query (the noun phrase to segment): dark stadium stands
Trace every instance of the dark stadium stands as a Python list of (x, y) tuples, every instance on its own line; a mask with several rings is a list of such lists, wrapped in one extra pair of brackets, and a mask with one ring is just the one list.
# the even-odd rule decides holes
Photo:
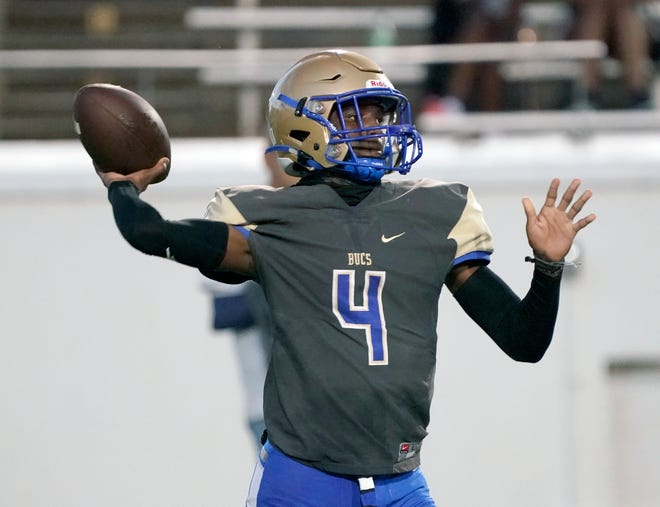
[[(377, 4), (382, 24), (367, 28), (360, 26), (319, 28), (320, 20), (314, 17), (309, 28), (269, 27), (254, 30), (230, 20), (215, 28), (194, 26), (189, 22), (191, 9), (197, 7), (234, 8), (239, 2), (229, 1), (202, 2), (189, 0), (118, 0), (110, 1), (56, 0), (0, 0), (0, 139), (59, 139), (72, 137), (71, 105), (75, 91), (84, 84), (92, 82), (110, 82), (133, 89), (149, 100), (162, 115), (173, 137), (208, 137), (264, 134), (262, 123), (264, 105), (273, 83), (267, 79), (255, 80), (226, 76), (231, 67), (197, 67), (173, 60), (170, 66), (128, 64), (124, 67), (101, 61), (75, 65), (43, 65), (28, 63), (32, 57), (51, 58), (53, 50), (174, 50), (258, 48), (346, 47), (390, 43), (401, 45), (427, 44), (432, 0), (380, 0)], [(538, 95), (551, 96), (566, 92), (566, 82), (574, 83), (579, 77), (574, 66), (540, 64), (538, 75), (528, 76), (531, 67), (510, 65), (505, 69), (510, 85), (534, 92), (535, 101), (520, 99), (520, 108), (534, 108), (543, 102)], [(555, 8), (563, 2), (537, 2), (530, 0), (524, 22), (537, 24), (540, 33), (552, 33), (552, 26), (564, 22), (565, 11)], [(401, 90), (417, 105), (423, 97), (423, 67), (418, 63), (417, 72), (402, 80), (393, 79)], [(323, 6), (341, 9), (374, 8), (374, 2), (365, 0), (325, 1)], [(386, 18), (387, 9), (410, 9), (409, 23), (397, 25), (397, 18)], [(308, 0), (286, 1), (286, 8), (316, 8), (320, 4)], [(281, 7), (282, 2), (262, 0), (259, 7)], [(253, 109), (252, 117), (246, 119), (245, 108)]]

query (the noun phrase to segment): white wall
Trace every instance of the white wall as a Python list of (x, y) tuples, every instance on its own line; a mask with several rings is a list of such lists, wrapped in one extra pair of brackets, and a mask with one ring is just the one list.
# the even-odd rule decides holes
[[(137, 253), (122, 240), (113, 224), (110, 207), (82, 149), (76, 142), (0, 144), (0, 252), (0, 504), (15, 507), (158, 507), (242, 505), (255, 454), (242, 419), (242, 399), (232, 340), (210, 332), (210, 306), (196, 271)], [(608, 362), (621, 357), (660, 358), (659, 319), (655, 311), (660, 273), (653, 256), (658, 249), (659, 155), (653, 136), (614, 136), (572, 141), (559, 137), (505, 139), (492, 137), (476, 141), (426, 140), (426, 154), (413, 175), (463, 180), (473, 185), (497, 240), (492, 267), (522, 295), (527, 289), (532, 266), (522, 261), (527, 253), (521, 197), (527, 194), (540, 204), (551, 176), (580, 177), (596, 193), (588, 209), (598, 212), (598, 220), (578, 236), (583, 265), (565, 279), (556, 338), (542, 363), (526, 366), (509, 361), (460, 310), (448, 293), (442, 297), (436, 390), (429, 436), (423, 451), (423, 466), (438, 504), (456, 507), (619, 507), (615, 502), (615, 474)], [(260, 155), (261, 140), (175, 141), (170, 179), (144, 194), (169, 218), (200, 216), (216, 185), (265, 181)]]

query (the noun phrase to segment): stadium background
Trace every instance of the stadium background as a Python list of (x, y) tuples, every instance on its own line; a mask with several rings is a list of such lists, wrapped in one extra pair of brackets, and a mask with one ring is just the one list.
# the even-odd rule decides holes
[[(0, 229), (2, 236), (0, 311), (0, 505), (23, 507), (187, 506), (242, 505), (255, 458), (242, 418), (242, 400), (231, 341), (210, 331), (210, 304), (196, 272), (136, 253), (119, 238), (100, 184), (73, 133), (69, 107), (76, 89), (88, 81), (112, 81), (140, 91), (157, 105), (173, 135), (173, 169), (169, 179), (145, 195), (170, 217), (198, 216), (218, 185), (263, 182), (261, 131), (238, 133), (240, 100), (264, 100), (269, 86), (258, 85), (251, 98), (239, 99), (246, 86), (208, 84), (197, 71), (66, 68), (16, 68), (11, 51), (28, 49), (135, 48), (182, 49), (236, 47), (236, 30), (196, 30), (183, 26), (184, 10), (197, 2), (0, 1), (3, 16), (0, 69)], [(449, 294), (442, 297), (436, 390), (429, 436), (424, 447), (423, 466), (439, 504), (460, 507), (656, 507), (660, 496), (656, 479), (660, 471), (660, 326), (657, 312), (660, 275), (653, 256), (659, 247), (657, 206), (660, 196), (658, 131), (647, 125), (623, 131), (599, 128), (460, 136), (425, 132), (425, 155), (414, 175), (470, 182), (483, 205), (497, 242), (493, 266), (521, 294), (529, 279), (521, 197), (528, 194), (539, 204), (550, 177), (581, 177), (596, 194), (590, 206), (600, 218), (578, 238), (580, 268), (566, 273), (555, 342), (540, 365), (513, 364), (464, 316)], [(358, 45), (373, 43), (374, 34), (355, 29), (327, 34), (324, 45)], [(549, 101), (567, 87), (560, 78), (523, 86)], [(422, 44), (426, 35), (419, 29), (397, 30), (395, 43)], [(260, 43), (265, 47), (287, 47), (281, 34), (272, 31)], [(294, 42), (299, 46), (319, 46), (319, 36), (302, 31)], [(419, 80), (400, 86), (414, 101), (422, 97)], [(429, 2), (387, 2), (377, 6), (429, 6)], [(350, 2), (351, 6), (374, 6), (375, 2)], [(655, 122), (656, 110), (649, 110), (648, 123)], [(330, 2), (339, 8), (350, 3)]]

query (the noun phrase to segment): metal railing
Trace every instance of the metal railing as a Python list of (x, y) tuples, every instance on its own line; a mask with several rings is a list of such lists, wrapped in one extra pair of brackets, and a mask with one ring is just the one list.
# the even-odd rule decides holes
[[(196, 71), (200, 84), (238, 87), (239, 99), (238, 135), (254, 135), (261, 131), (262, 97), (255, 92), (257, 86), (271, 85), (299, 58), (320, 48), (289, 48), (273, 49), (260, 47), (262, 33), (269, 30), (370, 30), (373, 45), (347, 48), (356, 50), (376, 60), (395, 84), (417, 84), (425, 79), (427, 66), (431, 64), (470, 62), (500, 62), (500, 68), (523, 79), (567, 78), (581, 86), (581, 62), (587, 59), (604, 59), (607, 55), (606, 45), (600, 41), (556, 41), (434, 45), (395, 45), (397, 31), (405, 29), (427, 29), (433, 16), (428, 6), (326, 8), (322, 7), (264, 7), (245, 2), (243, 7), (193, 7), (186, 12), (183, 22), (186, 27), (198, 30), (236, 30), (236, 49), (140, 49), (0, 50), (0, 78), (3, 71), (24, 69), (49, 71), (119, 69), (136, 70), (149, 83), (149, 76), (159, 69), (184, 69)], [(420, 117), (418, 123), (425, 131), (442, 133), (482, 130), (560, 130), (572, 127), (591, 130), (606, 129), (657, 128), (656, 116), (654, 111), (610, 113), (609, 112), (542, 112), (487, 114), (467, 114), (459, 118)], [(562, 18), (554, 3), (539, 2), (523, 6), (523, 18), (555, 23)]]
[[(161, 69), (196, 69), (201, 84), (234, 85), (247, 90), (257, 85), (272, 85), (297, 59), (321, 48), (299, 48), (277, 49), (247, 48), (245, 49), (191, 50), (173, 49), (169, 50), (151, 49), (130, 50), (120, 49), (24, 50), (0, 50), (0, 71), (12, 69), (27, 69), (48, 71), (76, 69), (96, 70), (105, 69), (133, 69), (145, 73)], [(372, 58), (380, 64), (394, 83), (419, 83), (425, 79), (427, 65), (435, 63), (452, 63), (469, 61), (514, 62), (537, 62), (578, 61), (593, 58), (603, 58), (606, 54), (606, 47), (601, 41), (549, 41), (530, 43), (509, 42), (505, 43), (348, 47)], [(256, 135), (263, 105), (250, 100), (239, 108), (240, 135)]]

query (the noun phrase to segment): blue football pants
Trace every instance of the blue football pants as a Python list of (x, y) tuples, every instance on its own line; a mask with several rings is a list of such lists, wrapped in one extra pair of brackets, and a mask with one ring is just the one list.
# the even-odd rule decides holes
[(373, 477), (373, 483), (369, 477), (359, 480), (355, 477), (327, 473), (293, 460), (267, 442), (262, 449), (251, 482), (246, 507), (435, 507), (435, 503), (431, 498), (425, 478), (419, 469), (407, 473)]

